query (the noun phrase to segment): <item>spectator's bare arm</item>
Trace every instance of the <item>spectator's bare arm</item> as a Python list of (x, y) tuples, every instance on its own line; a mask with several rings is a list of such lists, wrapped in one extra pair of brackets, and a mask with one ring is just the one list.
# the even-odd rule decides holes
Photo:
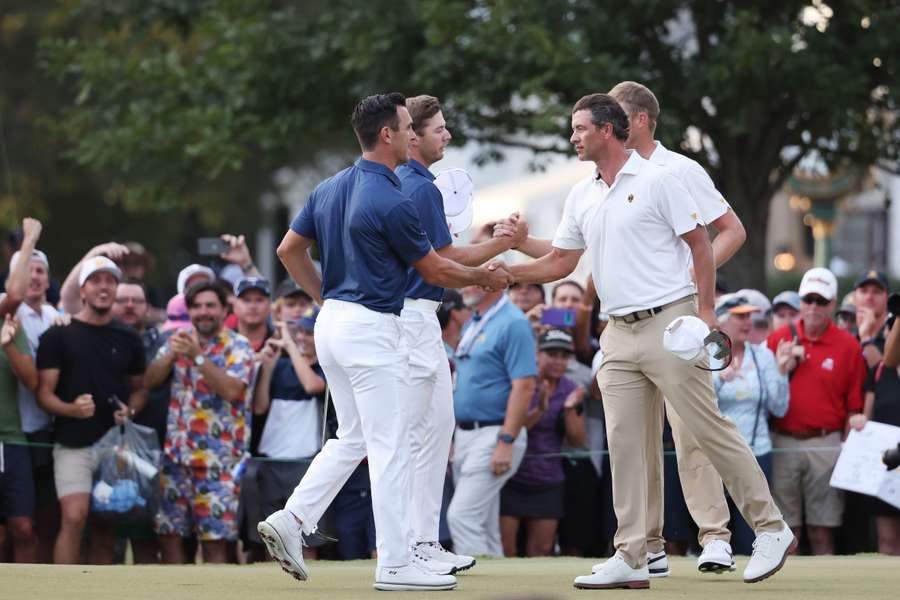
[(27, 352), (23, 352), (16, 347), (15, 340), (20, 326), (18, 320), (6, 313), (4, 322), (0, 331), (0, 344), (7, 357), (11, 369), (16, 378), (32, 393), (36, 391), (38, 386), (38, 373), (33, 359)]
[(78, 282), (81, 267), (85, 261), (96, 256), (105, 256), (116, 261), (130, 252), (127, 246), (114, 242), (108, 242), (94, 247), (74, 266), (66, 278), (60, 291), (60, 306), (65, 313), (74, 314), (81, 310), (82, 304)]
[(230, 248), (227, 252), (220, 255), (220, 258), (230, 263), (235, 264), (240, 267), (245, 276), (250, 277), (263, 277), (254, 263), (245, 239), (245, 235), (222, 234), (221, 239), (229, 244)]
[(144, 386), (148, 389), (153, 389), (163, 384), (169, 376), (173, 368), (176, 357), (173, 352), (169, 351), (166, 344), (160, 352), (147, 368), (144, 375)]
[(148, 388), (144, 387), (144, 375), (136, 375), (131, 377), (131, 384), (132, 390), (127, 403), (130, 414), (129, 416), (132, 417), (143, 410), (148, 400)]
[[(197, 368), (216, 395), (228, 402), (234, 402), (240, 400), (248, 386), (247, 382), (229, 374), (210, 360), (206, 360)], [(183, 330), (173, 335), (169, 340), (172, 350), (175, 354), (182, 355), (193, 362), (202, 351), (196, 331), (189, 333)]]
[(59, 379), (60, 369), (39, 369), (39, 381), (36, 397), (38, 405), (47, 412), (54, 415), (78, 419), (90, 418), (94, 414), (95, 405), (90, 394), (82, 394), (70, 403), (65, 402), (58, 397), (55, 392)]
[(263, 349), (258, 355), (261, 365), (254, 393), (253, 404), (253, 415), (260, 415), (265, 414), (270, 409), (271, 399), (270, 390), (273, 373), (281, 352), (281, 340), (277, 340), (270, 338)]
[(6, 284), (6, 294), (0, 301), (0, 317), (14, 313), (18, 307), (24, 300), (28, 286), (31, 258), (42, 230), (42, 224), (38, 220), (27, 217), (23, 219), (23, 239), (19, 252), (19, 258), (9, 274)]
[[(508, 399), (505, 420), (501, 431), (514, 437), (518, 437), (524, 424), (526, 415), (533, 395), (536, 383), (536, 377), (527, 377), (512, 380), (512, 388)], [(491, 469), (494, 474), (499, 475), (511, 469), (512, 455), (512, 444), (498, 442), (491, 459)]]
[(587, 435), (585, 425), (585, 420), (583, 411), (579, 414), (579, 407), (583, 404), (585, 393), (585, 387), (579, 386), (571, 392), (564, 403), (563, 412), (566, 439), (569, 444), (576, 448), (581, 448), (585, 446), (587, 439)]

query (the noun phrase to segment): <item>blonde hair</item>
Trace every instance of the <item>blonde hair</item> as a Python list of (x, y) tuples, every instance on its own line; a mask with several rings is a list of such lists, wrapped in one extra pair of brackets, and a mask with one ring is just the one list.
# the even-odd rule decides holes
[(656, 97), (645, 85), (632, 81), (625, 81), (616, 85), (609, 93), (623, 108), (629, 116), (643, 113), (647, 114), (651, 133), (655, 131), (660, 111), (659, 104)]

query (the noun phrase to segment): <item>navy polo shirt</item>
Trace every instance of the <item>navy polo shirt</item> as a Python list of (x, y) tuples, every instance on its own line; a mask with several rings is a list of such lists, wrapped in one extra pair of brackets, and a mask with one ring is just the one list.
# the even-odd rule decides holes
[[(454, 410), (457, 421), (482, 421), (501, 420), (505, 418), (508, 398), (512, 388), (512, 380), (537, 376), (536, 343), (529, 323), (523, 312), (509, 301), (486, 324), (473, 345), (468, 357), (455, 357), (457, 369), (457, 383), (454, 392)], [(463, 327), (463, 333), (476, 322), (474, 317)]]
[(301, 236), (315, 240), (319, 245), (322, 267), (322, 298), (357, 303), (377, 312), (400, 314), (403, 304), (407, 271), (410, 264), (424, 257), (431, 249), (428, 237), (423, 230), (416, 208), (402, 192), (398, 176), (385, 165), (360, 158), (355, 164), (320, 183), (313, 192), (304, 207), (291, 224), (291, 229)]
[[(432, 246), (436, 250), (452, 244), (452, 239), (446, 220), (442, 195), (433, 182), (435, 177), (423, 164), (411, 158), (408, 163), (399, 166), (396, 171), (401, 183), (403, 193), (409, 197), (415, 206), (425, 232)], [(443, 297), (443, 288), (426, 283), (415, 268), (409, 268), (407, 275), (405, 297), (416, 299), (426, 299), (440, 302)]]

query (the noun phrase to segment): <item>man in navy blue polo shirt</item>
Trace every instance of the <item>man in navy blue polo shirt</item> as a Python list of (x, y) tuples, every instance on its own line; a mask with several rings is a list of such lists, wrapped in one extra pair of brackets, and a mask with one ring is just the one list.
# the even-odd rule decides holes
[[(414, 552), (436, 572), (443, 572), (448, 563), (460, 571), (475, 565), (474, 557), (450, 553), (439, 544), (439, 517), (451, 442), (455, 425), (451, 379), (436, 312), (442, 300), (444, 288), (426, 283), (416, 268), (409, 268), (401, 319), (409, 352), (411, 415), (411, 452), (413, 461), (411, 515)], [(410, 142), (410, 160), (396, 169), (403, 192), (409, 196), (416, 208), (429, 241), (439, 255), (464, 265), (477, 266), (514, 247), (528, 236), (527, 225), (520, 219), (516, 235), (465, 246), (454, 246), (445, 216), (442, 195), (433, 182), (435, 178), (428, 168), (443, 158), (444, 151), (451, 138), (437, 98), (425, 94), (407, 99), (406, 105), (412, 118), (415, 137)]]
[[(407, 268), (414, 265), (429, 283), (450, 287), (478, 285), (503, 290), (509, 281), (506, 266), (467, 268), (434, 253), (412, 202), (400, 191), (400, 182), (392, 169), (408, 160), (409, 139), (415, 135), (403, 95), (395, 93), (365, 97), (354, 109), (352, 123), (364, 155), (355, 164), (318, 185), (276, 251), (292, 277), (323, 306), (316, 323), (316, 350), (330, 389), (339, 424), (337, 438), (328, 441), (312, 463), (283, 510), (275, 512), (257, 527), (272, 556), (291, 574), (302, 581), (309, 576), (302, 557), (301, 533), (312, 534), (325, 510), (364, 456), (368, 456), (376, 529), (377, 563), (375, 588), (387, 590), (431, 590), (455, 588), (457, 580), (451, 575), (434, 575), (419, 564), (410, 552), (409, 497), (409, 398), (404, 394), (408, 373), (408, 357), (399, 317), (403, 304)], [(314, 242), (318, 245), (322, 267), (321, 281), (307, 251)]]

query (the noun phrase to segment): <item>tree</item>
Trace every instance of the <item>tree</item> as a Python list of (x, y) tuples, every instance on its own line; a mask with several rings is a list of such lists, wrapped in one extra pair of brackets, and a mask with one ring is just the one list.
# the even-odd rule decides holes
[(82, 0), (78, 10), (97, 24), (94, 36), (60, 36), (44, 44), (45, 65), (73, 101), (58, 121), (72, 145), (68, 154), (82, 164), (114, 178), (129, 204), (147, 209), (188, 202), (204, 205), (204, 190), (231, 177), (260, 182), (279, 165), (306, 163), (325, 153), (353, 152), (347, 116), (359, 96), (389, 89), (438, 95), (446, 102), (456, 133), (496, 145), (517, 144), (542, 152), (566, 152), (570, 106), (584, 93), (607, 90), (625, 78), (641, 81), (655, 91), (662, 104), (659, 138), (669, 146), (682, 149), (706, 166), (751, 233), (746, 247), (731, 263), (730, 279), (762, 287), (769, 200), (801, 161), (814, 155), (832, 166), (847, 161), (860, 165), (897, 158), (900, 136), (896, 119), (900, 8), (897, 2), (856, 1), (767, 2), (660, 0), (635, 3), (576, 0), (434, 0), (356, 3), (349, 0), (294, 2), (269, 0)]

